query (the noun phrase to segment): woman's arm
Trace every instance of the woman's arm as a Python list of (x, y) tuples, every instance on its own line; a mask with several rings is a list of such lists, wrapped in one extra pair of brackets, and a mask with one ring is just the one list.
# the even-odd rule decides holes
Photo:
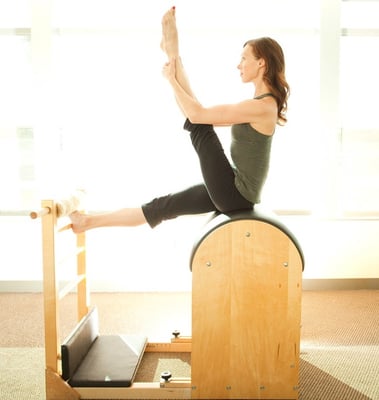
[[(275, 120), (275, 107), (273, 99), (264, 99), (259, 101), (252, 99), (235, 104), (222, 105), (204, 108), (194, 94), (191, 88), (182, 62), (179, 53), (179, 47), (178, 32), (176, 24), (175, 7), (173, 7), (165, 13), (162, 20), (162, 37), (161, 48), (167, 54), (168, 60), (163, 69), (163, 73), (171, 85), (178, 105), (185, 117), (194, 123), (212, 124), (218, 126), (225, 126), (240, 123), (251, 123), (262, 122), (268, 115)], [(273, 129), (264, 127), (270, 133)]]
[(179, 60), (179, 70), (177, 70), (178, 60), (172, 59), (164, 65), (163, 73), (172, 87), (177, 102), (184, 115), (193, 123), (208, 124), (212, 124), (216, 126), (226, 126), (239, 123), (253, 123), (263, 117), (270, 111), (272, 107), (267, 107), (267, 102), (251, 99), (234, 104), (228, 104), (218, 105), (211, 107), (204, 107), (196, 98), (191, 89), (186, 90), (179, 81), (179, 77), (185, 71)]
[[(180, 88), (184, 93), (186, 95), (196, 103), (200, 104), (197, 99), (192, 90), (186, 73), (182, 62), (180, 57), (174, 59), (175, 67), (175, 79)], [(179, 100), (178, 96), (175, 95), (176, 100), (179, 107), (183, 114), (187, 117), (186, 112), (181, 103)]]

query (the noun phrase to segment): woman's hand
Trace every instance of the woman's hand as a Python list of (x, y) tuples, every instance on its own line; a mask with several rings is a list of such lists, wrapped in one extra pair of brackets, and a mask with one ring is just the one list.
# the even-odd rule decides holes
[(171, 58), (170, 61), (165, 63), (163, 67), (162, 72), (163, 76), (170, 82), (172, 82), (176, 77), (176, 62), (175, 58)]

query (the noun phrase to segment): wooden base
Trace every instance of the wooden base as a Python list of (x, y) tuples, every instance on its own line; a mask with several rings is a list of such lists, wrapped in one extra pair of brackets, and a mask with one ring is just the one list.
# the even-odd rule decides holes
[(53, 371), (47, 368), (45, 371), (46, 400), (77, 400), (81, 398), (80, 394), (73, 388), (64, 381), (60, 375)]
[(77, 388), (78, 391), (83, 399), (162, 399), (191, 399), (191, 388), (160, 388), (159, 383), (135, 383), (129, 388)]
[[(167, 399), (198, 399), (198, 392), (190, 377), (174, 377), (168, 381), (161, 380), (161, 382), (135, 382), (129, 387), (72, 387), (63, 380), (60, 375), (46, 368), (46, 399), (49, 400), (110, 399), (158, 399), (162, 400)], [(155, 343), (148, 343), (145, 352), (187, 352), (186, 349), (190, 349), (192, 345), (192, 341), (191, 337), (180, 338), (180, 337), (169, 342)], [(253, 397), (245, 397), (251, 400), (266, 399), (264, 392), (265, 388), (259, 388), (262, 392)], [(279, 397), (271, 397), (274, 399), (291, 399), (296, 400), (298, 396), (293, 394), (289, 396), (283, 394)], [(226, 393), (230, 393), (231, 389), (226, 388)], [(213, 397), (202, 397), (203, 400)], [(216, 397), (221, 399), (230, 397)]]
[(178, 339), (174, 339), (170, 342), (166, 343), (151, 343), (149, 342), (146, 347), (145, 352), (153, 352), (168, 353), (179, 352), (190, 353), (192, 348), (192, 342), (190, 338), (187, 338), (183, 341), (181, 341), (179, 337)]

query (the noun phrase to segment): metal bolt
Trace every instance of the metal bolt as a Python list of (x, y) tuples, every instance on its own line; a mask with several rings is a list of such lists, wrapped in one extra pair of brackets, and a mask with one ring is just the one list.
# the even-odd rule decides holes
[(260, 390), (265, 390), (266, 389), (265, 386), (260, 386)]
[(227, 387), (226, 385), (226, 390), (231, 390), (232, 388), (229, 384)]
[(248, 237), (252, 236), (251, 235), (251, 233), (250, 232), (246, 232), (245, 236)]
[(213, 266), (212, 265), (212, 264), (209, 260), (207, 263), (206, 261), (206, 266), (209, 267)]
[(288, 267), (288, 262), (284, 262), (283, 265), (284, 267)]

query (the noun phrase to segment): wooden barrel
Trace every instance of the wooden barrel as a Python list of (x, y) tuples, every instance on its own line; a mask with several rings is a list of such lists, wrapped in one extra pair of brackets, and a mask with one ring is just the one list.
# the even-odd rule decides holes
[(191, 360), (192, 398), (203, 399), (298, 399), (299, 389), (299, 365), (302, 273), (304, 266), (303, 253), (294, 235), (274, 217), (266, 215), (253, 211), (216, 215), (205, 227), (191, 254), (192, 283), (192, 353)]

